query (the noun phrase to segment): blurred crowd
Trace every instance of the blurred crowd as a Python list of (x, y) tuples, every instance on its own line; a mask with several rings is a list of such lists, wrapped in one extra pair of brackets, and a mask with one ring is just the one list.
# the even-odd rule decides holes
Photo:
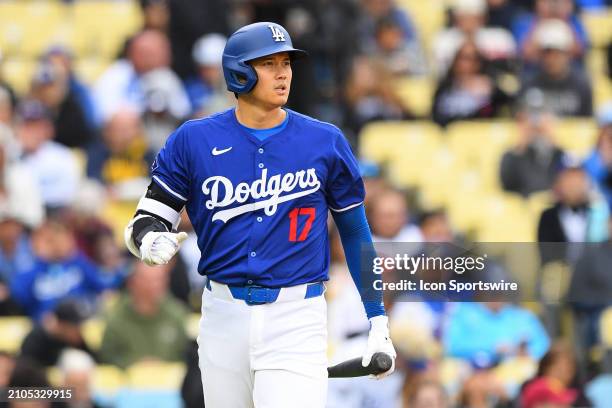
[[(233, 106), (236, 97), (226, 90), (220, 61), (227, 36), (237, 28), (254, 21), (276, 21), (288, 28), (296, 47), (308, 50), (310, 59), (295, 64), (289, 108), (339, 125), (359, 154), (363, 128), (382, 121), (428, 121), (443, 129), (457, 122), (479, 119), (513, 121), (520, 132), (515, 144), (504, 152), (495, 176), (503, 190), (522, 199), (543, 193), (553, 197), (539, 216), (536, 241), (568, 244), (550, 251), (545, 245), (538, 250), (542, 268), (553, 281), (564, 276), (568, 283), (567, 298), (546, 305), (546, 278), (536, 277), (534, 303), (486, 301), (459, 303), (389, 296), (386, 302), (398, 355), (396, 374), (380, 382), (363, 379), (330, 381), (329, 407), (526, 407), (608, 406), (612, 388), (612, 356), (605, 346), (600, 324), (612, 299), (612, 105), (597, 103), (588, 58), (593, 47), (581, 13), (612, 12), (610, 0), (456, 0), (423, 2), (391, 0), (205, 0), (139, 0), (142, 26), (115, 49), (116, 56), (93, 82), (83, 79), (76, 68), (77, 55), (67, 44), (50, 44), (38, 57), (26, 90), (17, 91), (2, 75), (3, 53), (0, 44), (0, 316), (26, 316), (32, 324), (16, 350), (0, 351), (0, 388), (8, 386), (46, 386), (50, 366), (60, 371), (54, 382), (75, 388), (74, 402), (52, 405), (82, 407), (108, 406), (109, 402), (92, 388), (95, 367), (115, 366), (124, 371), (137, 364), (159, 361), (183, 362), (187, 369), (180, 393), (186, 406), (203, 406), (195, 342), (184, 325), (191, 314), (199, 313), (204, 278), (197, 273), (198, 250), (195, 235), (185, 214), (180, 228), (190, 234), (177, 257), (167, 266), (152, 268), (127, 256), (120, 233), (149, 182), (150, 165), (169, 134), (184, 120), (202, 117)], [(418, 192), (387, 177), (385, 163), (360, 162), (367, 189), (366, 213), (376, 242), (452, 243), (459, 245), (475, 238), (453, 224), (447, 208), (421, 205)], [(361, 354), (369, 325), (346, 266), (338, 235), (330, 224), (331, 264), (328, 292), (330, 357), (337, 362)], [(595, 120), (598, 138), (585, 158), (576, 157), (556, 143), (554, 121), (577, 117)], [(440, 7), (444, 25), (424, 38), (424, 24), (410, 12), (432, 5)], [(431, 83), (422, 100), (407, 99), (400, 84)], [(83, 328), (91, 319), (103, 322), (98, 342), (89, 342)], [(597, 50), (606, 54), (607, 74), (612, 82), (612, 42)], [(499, 266), (489, 277), (510, 272)]]

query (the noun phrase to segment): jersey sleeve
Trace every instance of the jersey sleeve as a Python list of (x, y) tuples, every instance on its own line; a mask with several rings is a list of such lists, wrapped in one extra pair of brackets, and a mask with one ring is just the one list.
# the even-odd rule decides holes
[(346, 139), (338, 129), (338, 134), (335, 139), (332, 151), (331, 167), (327, 183), (327, 195), (328, 205), (331, 210), (337, 212), (346, 211), (359, 205), (364, 201), (365, 193), (364, 185), (360, 173), (357, 161)]
[(185, 126), (182, 126), (173, 133), (168, 138), (165, 145), (156, 156), (151, 168), (153, 181), (170, 194), (182, 201), (187, 201), (190, 194), (190, 178), (188, 150)]

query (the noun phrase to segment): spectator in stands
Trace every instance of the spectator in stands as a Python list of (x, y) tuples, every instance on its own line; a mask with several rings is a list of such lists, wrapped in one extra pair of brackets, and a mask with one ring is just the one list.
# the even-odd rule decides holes
[(71, 388), (73, 393), (72, 397), (67, 404), (67, 408), (96, 408), (100, 406), (93, 401), (92, 389), (92, 385), (95, 367), (96, 365), (94, 359), (87, 353), (81, 350), (75, 349), (66, 349), (61, 355), (58, 362), (58, 367), (61, 373), (62, 379), (62, 387)]
[(81, 326), (85, 317), (80, 309), (80, 305), (72, 301), (65, 301), (58, 304), (52, 312), (46, 315), (40, 324), (35, 325), (30, 332), (24, 339), (21, 348), (20, 357), (25, 357), (43, 366), (49, 367), (57, 364), (63, 351), (71, 348), (80, 350), (92, 356), (94, 352), (90, 350), (83, 338)]
[(366, 197), (364, 203), (365, 207), (368, 208), (371, 202), (382, 192), (389, 188), (388, 183), (383, 174), (383, 170), (379, 165), (374, 162), (360, 159), (359, 164), (360, 173), (363, 179), (366, 192)]
[(181, 0), (181, 1), (168, 1), (170, 12), (169, 36), (172, 52), (172, 69), (183, 79), (194, 76), (196, 72), (192, 58), (193, 47), (198, 38), (207, 33), (214, 32), (226, 34), (231, 33), (229, 21), (232, 16), (232, 4), (224, 0)]
[(443, 337), (445, 349), (448, 356), (466, 359), (474, 364), (481, 365), (485, 362), (496, 362), (522, 355), (527, 355), (534, 359), (538, 360), (545, 354), (549, 347), (549, 338), (541, 323), (533, 313), (526, 309), (504, 302), (466, 302), (457, 304), (455, 308), (451, 310), (446, 330)]
[(571, 59), (571, 50), (573, 38), (572, 33), (568, 25), (560, 20), (545, 20), (539, 24), (533, 36), (538, 54), (538, 63), (534, 72), (526, 75), (522, 85), (521, 95), (525, 95), (532, 90), (536, 89), (543, 93), (546, 105), (558, 116), (591, 116), (593, 111), (592, 92), (590, 81), (585, 75), (582, 69), (572, 64)]
[(142, 122), (137, 111), (128, 108), (124, 108), (114, 113), (105, 125), (102, 140), (89, 148), (87, 152), (87, 176), (101, 182), (106, 188), (111, 199), (122, 200), (136, 200), (141, 197), (143, 191), (149, 183), (149, 169), (154, 159), (154, 153), (149, 149)]
[(564, 153), (554, 140), (552, 133), (552, 124), (555, 118), (546, 108), (540, 91), (533, 91), (525, 96), (524, 106), (516, 116), (520, 134), (517, 145), (503, 155), (500, 168), (501, 182), (504, 190), (527, 196), (535, 192), (547, 190), (551, 188), (558, 172), (563, 165)]
[(204, 407), (204, 401), (201, 372), (199, 367), (198, 346), (196, 341), (191, 341), (189, 344), (185, 360), (187, 370), (181, 386), (181, 397), (185, 407)]
[[(4, 80), (2, 77), (2, 69), (0, 69), (0, 90), (7, 92), (9, 94), (10, 106), (10, 107), (14, 109), (17, 104), (17, 96), (15, 92), (11, 86), (6, 82)], [(0, 67), (2, 66), (3, 60), (3, 56), (1, 48), (0, 50)]]
[(610, 205), (612, 205), (612, 103), (602, 109), (597, 118), (598, 119), (599, 133), (597, 144), (585, 162), (584, 167), (589, 175), (596, 184), (599, 190), (604, 196)]
[(161, 266), (152, 267), (138, 261), (134, 266), (127, 283), (128, 291), (109, 315), (100, 350), (100, 356), (103, 362), (124, 368), (139, 361), (150, 359), (172, 361), (182, 361), (187, 345), (187, 336), (184, 328), (186, 313), (185, 308), (168, 294), (168, 282), (170, 270), (173, 263)]
[(518, 15), (522, 11), (517, 1), (507, 0), (487, 0), (487, 26), (494, 27), (500, 27), (505, 29), (511, 31), (514, 22)]
[(15, 366), (15, 358), (9, 353), (4, 351), (0, 351), (0, 392), (5, 389), (8, 385), (10, 380), (11, 375)]
[(74, 60), (72, 52), (68, 48), (59, 45), (49, 47), (42, 57), (42, 61), (54, 66), (59, 71), (61, 76), (68, 78), (68, 90), (69, 98), (73, 98), (78, 104), (84, 116), (89, 129), (95, 129), (97, 126), (96, 114), (92, 97), (91, 92), (87, 85), (80, 79), (74, 70), (73, 64)]
[(452, 406), (447, 393), (443, 385), (436, 381), (430, 380), (424, 380), (416, 384), (412, 392), (411, 392), (403, 406), (405, 408), (449, 408)]
[(13, 277), (18, 271), (32, 266), (34, 258), (27, 234), (24, 230), (24, 226), (14, 218), (8, 216), (0, 220), (0, 316), (5, 315), (16, 315), (22, 313), (21, 309), (12, 297), (9, 289)]
[(567, 301), (571, 304), (575, 314), (575, 333), (582, 350), (586, 352), (601, 341), (599, 328), (601, 311), (612, 304), (612, 277), (610, 273), (610, 265), (612, 265), (612, 217), (609, 217), (608, 222), (609, 237), (607, 241), (601, 243), (587, 245), (574, 267), (567, 295)]
[(424, 55), (419, 43), (414, 39), (408, 40), (405, 36), (400, 24), (391, 17), (386, 17), (377, 21), (375, 31), (375, 35), (376, 45), (373, 57), (382, 62), (390, 71), (394, 76), (399, 77), (411, 75), (425, 75), (428, 71), (427, 63)]
[[(8, 387), (15, 388), (48, 388), (50, 385), (43, 367), (41, 367), (34, 362), (27, 359), (18, 359), (11, 375)], [(50, 408), (58, 405), (52, 405), (49, 399), (41, 399), (26, 401), (16, 399), (12, 399), (7, 404), (8, 408)]]
[(612, 81), (612, 40), (609, 45), (607, 47), (607, 60), (608, 76)]
[(193, 58), (198, 70), (198, 75), (186, 81), (185, 86), (191, 102), (192, 111), (193, 116), (198, 117), (204, 117), (216, 112), (227, 109), (233, 105), (234, 95), (227, 91), (222, 68), (222, 56), (226, 41), (226, 37), (220, 34), (215, 33), (205, 35), (198, 40), (194, 46), (193, 53)]
[(475, 370), (464, 382), (458, 398), (459, 400), (459, 406), (463, 407), (478, 408), (487, 408), (491, 406), (507, 406), (510, 402), (510, 397), (502, 382), (495, 374), (493, 370), (494, 363), (487, 361), (485, 366), (480, 366), (473, 364)]
[[(376, 39), (377, 23), (384, 19), (392, 22), (400, 28), (404, 41), (416, 50), (420, 49), (420, 46), (416, 30), (407, 12), (396, 5), (394, 0), (362, 0), (362, 16), (358, 22), (359, 42), (362, 52), (369, 53), (376, 51)], [(422, 53), (420, 50), (417, 55)]]
[(417, 242), (421, 241), (421, 237), (418, 227), (409, 223), (409, 211), (407, 202), (405, 196), (401, 191), (390, 189), (381, 192), (373, 198), (368, 209), (368, 218), (372, 231), (374, 242)]
[(163, 33), (153, 30), (145, 30), (137, 35), (128, 46), (126, 59), (121, 59), (112, 64), (102, 75), (95, 85), (93, 95), (101, 123), (105, 122), (120, 109), (126, 106), (134, 106), (139, 113), (144, 113), (152, 103), (157, 103), (160, 94), (148, 93), (145, 87), (146, 77), (150, 77), (149, 81), (162, 78), (164, 82), (158, 85), (169, 92), (163, 96), (167, 99), (166, 103), (174, 117), (184, 117), (188, 115), (190, 110), (189, 101), (180, 81), (170, 69), (171, 49), (167, 38)]
[(17, 160), (17, 145), (8, 128), (0, 125), (0, 314), (16, 314), (19, 309), (10, 297), (8, 286), (18, 270), (26, 269), (32, 266), (34, 257), (28, 238), (27, 229), (37, 227), (42, 221), (44, 214), (42, 202), (38, 186), (32, 177)]
[(485, 71), (485, 62), (475, 43), (471, 41), (466, 41), (458, 49), (445, 77), (440, 82), (435, 93), (432, 110), (433, 120), (441, 126), (445, 126), (454, 121), (470, 119), (490, 118), (499, 116), (503, 107), (509, 102), (508, 96), (502, 91)]
[(32, 244), (36, 257), (33, 268), (19, 272), (13, 278), (11, 284), (11, 292), (14, 297), (32, 318), (39, 320), (46, 313), (50, 311), (61, 301), (68, 298), (75, 298), (79, 300), (81, 309), (90, 313), (95, 311), (99, 294), (106, 290), (117, 288), (124, 280), (124, 268), (117, 268), (112, 271), (104, 271), (94, 264), (77, 249), (74, 234), (61, 219), (55, 217), (46, 220), (34, 233), (32, 237)]
[[(556, 21), (562, 21), (567, 24), (569, 32), (569, 39), (565, 40), (567, 52), (570, 59), (580, 59), (584, 54), (588, 46), (588, 40), (586, 31), (574, 9), (573, 0), (535, 0), (535, 14), (530, 13), (517, 18), (513, 26), (513, 33), (518, 43), (523, 59), (529, 63), (533, 63), (540, 59), (540, 41), (537, 33), (541, 30), (540, 25), (547, 24), (552, 19)], [(555, 36), (566, 34), (553, 33), (556, 34), (548, 39), (553, 42)]]
[(356, 136), (363, 126), (369, 122), (379, 120), (400, 120), (410, 118), (411, 114), (408, 107), (400, 98), (390, 73), (383, 65), (366, 57), (360, 57), (355, 59), (345, 86), (346, 114), (346, 125)]
[(167, 34), (169, 28), (170, 16), (169, 4), (168, 0), (139, 0), (143, 17), (143, 27), (145, 30), (149, 29), (158, 30)]
[(589, 402), (581, 393), (578, 389), (571, 387), (575, 381), (576, 371), (575, 357), (572, 352), (571, 347), (563, 343), (555, 343), (541, 360), (536, 377), (525, 384), (521, 392), (520, 399), (520, 406), (526, 408), (551, 407), (590, 406)]
[(13, 104), (11, 100), (11, 96), (7, 88), (0, 86), (0, 125), (6, 126), (10, 126), (13, 121), (13, 115), (14, 109)]
[(77, 191), (80, 178), (80, 173), (77, 161), (70, 149), (54, 141), (54, 128), (50, 112), (41, 102), (34, 100), (25, 100), (19, 106), (17, 112), (16, 134), (22, 150), (21, 162), (26, 170), (32, 174), (38, 185), (44, 205), (50, 209), (56, 209), (70, 205), (73, 201)]
[(32, 81), (31, 96), (42, 102), (52, 116), (54, 127), (54, 141), (68, 147), (84, 147), (94, 140), (95, 136), (76, 96), (70, 92), (68, 73), (57, 66), (42, 62), (37, 68)]
[(19, 146), (10, 129), (0, 124), (0, 219), (4, 219), (11, 218), (30, 228), (34, 228), (40, 224), (44, 216), (44, 209), (38, 184), (30, 172), (19, 161)]
[(556, 197), (556, 203), (550, 208), (543, 211), (540, 218), (538, 229), (538, 242), (559, 242), (578, 243), (599, 241), (598, 237), (593, 237), (595, 216), (590, 196), (590, 181), (587, 173), (581, 167), (569, 167), (562, 170), (557, 176), (553, 190)]
[(423, 242), (440, 243), (450, 242), (454, 241), (454, 234), (445, 210), (441, 209), (436, 209), (422, 213), (419, 219), (419, 227)]
[(486, 63), (495, 63), (502, 66), (516, 57), (516, 45), (511, 33), (504, 28), (498, 27), (485, 27), (486, 20), (487, 6), (486, 0), (453, 0), (450, 8), (452, 25), (448, 28), (438, 33), (435, 38), (432, 46), (434, 63), (439, 77), (443, 77), (448, 71), (458, 50), (467, 41), (473, 42)]

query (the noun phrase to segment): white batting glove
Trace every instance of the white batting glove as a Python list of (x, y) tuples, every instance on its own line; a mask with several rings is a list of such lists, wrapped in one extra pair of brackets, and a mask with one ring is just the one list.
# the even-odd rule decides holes
[(381, 379), (393, 373), (395, 366), (396, 352), (391, 341), (388, 323), (388, 317), (380, 315), (369, 319), (371, 327), (369, 333), (367, 345), (362, 358), (362, 366), (366, 367), (370, 364), (372, 357), (375, 353), (380, 352), (387, 354), (392, 358), (392, 365), (390, 369), (385, 372), (375, 376), (376, 379)]
[(167, 264), (174, 255), (178, 252), (180, 245), (188, 236), (188, 234), (184, 232), (177, 233), (165, 232), (148, 232), (142, 239), (142, 243), (140, 247), (140, 252), (141, 260), (150, 266)]

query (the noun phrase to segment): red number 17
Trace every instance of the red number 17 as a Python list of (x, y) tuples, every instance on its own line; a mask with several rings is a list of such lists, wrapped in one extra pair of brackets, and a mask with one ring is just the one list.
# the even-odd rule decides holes
[[(312, 226), (316, 213), (316, 209), (312, 207), (307, 208), (295, 208), (289, 213), (290, 223), (289, 237), (289, 241), (293, 242), (305, 240)], [(297, 238), (298, 215), (305, 215), (309, 217), (306, 222), (302, 231)]]

